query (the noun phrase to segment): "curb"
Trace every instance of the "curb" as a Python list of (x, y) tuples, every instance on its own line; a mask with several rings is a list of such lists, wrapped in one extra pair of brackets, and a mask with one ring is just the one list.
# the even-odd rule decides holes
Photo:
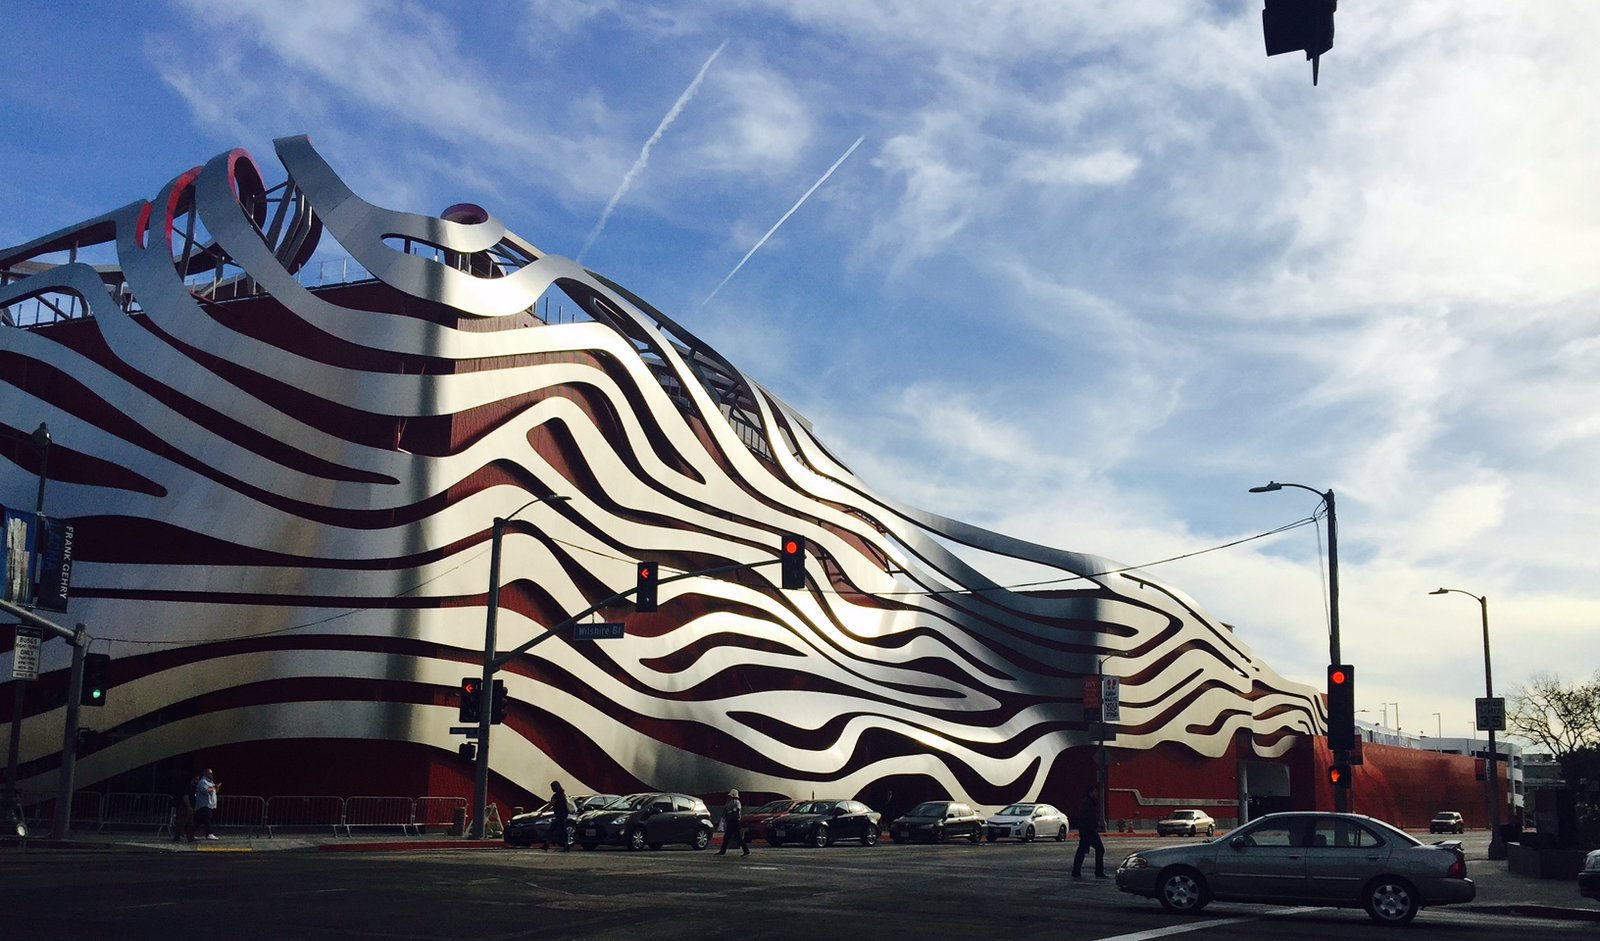
[(1483, 905), (1473, 904), (1450, 906), (1457, 910), (1468, 910), (1488, 914), (1549, 919), (1592, 921), (1600, 922), (1600, 909), (1577, 908), (1533, 903), (1514, 903), (1503, 905)]
[(323, 852), (403, 852), (421, 850), (490, 850), (510, 848), (504, 842), (497, 840), (450, 840), (446, 841), (338, 843), (329, 843), (319, 844), (316, 848)]

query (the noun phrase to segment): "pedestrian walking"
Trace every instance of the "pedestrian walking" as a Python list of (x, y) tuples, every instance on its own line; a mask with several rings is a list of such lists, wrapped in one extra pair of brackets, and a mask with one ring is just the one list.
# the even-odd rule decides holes
[(1102, 879), (1107, 878), (1103, 865), (1104, 846), (1099, 833), (1100, 803), (1100, 791), (1098, 785), (1090, 785), (1080, 803), (1073, 822), (1077, 824), (1079, 839), (1071, 875), (1075, 879), (1082, 879), (1081, 869), (1085, 858), (1092, 847), (1095, 855), (1095, 877)]
[(742, 806), (737, 789), (730, 789), (724, 806), (723, 821), (724, 834), (721, 847), (716, 855), (725, 855), (731, 842), (741, 848), (743, 857), (750, 855), (750, 848), (744, 837), (741, 820)]
[(199, 775), (193, 775), (185, 786), (181, 784), (174, 795), (174, 813), (172, 842), (184, 841), (195, 842), (195, 800), (199, 779)]
[(562, 852), (570, 852), (568, 825), (571, 809), (569, 800), (560, 782), (551, 781), (552, 796), (549, 805), (552, 811), (552, 817), (543, 846), (544, 851), (548, 851), (553, 836), (559, 844)]
[(212, 818), (218, 802), (217, 795), (218, 785), (214, 779), (213, 771), (208, 768), (197, 779), (194, 794), (194, 810), (195, 816), (194, 825), (196, 832), (202, 832), (207, 840), (219, 840), (212, 828)]

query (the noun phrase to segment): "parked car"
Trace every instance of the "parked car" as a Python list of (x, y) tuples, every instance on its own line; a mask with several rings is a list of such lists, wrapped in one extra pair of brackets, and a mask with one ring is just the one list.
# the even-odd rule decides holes
[(1458, 812), (1450, 811), (1436, 813), (1430, 822), (1429, 833), (1449, 833), (1462, 834), (1464, 830), (1464, 823), (1462, 815)]
[(771, 820), (781, 814), (786, 813), (805, 802), (799, 800), (783, 799), (769, 802), (743, 814), (741, 818), (741, 825), (744, 831), (745, 842), (749, 843), (758, 838), (767, 839), (769, 834), (768, 827)]
[(1588, 852), (1583, 869), (1578, 873), (1577, 882), (1579, 893), (1586, 897), (1600, 901), (1600, 849)]
[(577, 842), (586, 849), (593, 849), (603, 844), (624, 846), (632, 850), (657, 849), (668, 843), (684, 843), (699, 851), (709, 845), (713, 827), (706, 804), (698, 797), (677, 793), (649, 792), (627, 796), (607, 807), (582, 814), (575, 823)]
[[(504, 843), (516, 847), (526, 847), (536, 843), (548, 842), (548, 833), (553, 816), (553, 808), (548, 803), (543, 809), (513, 816), (504, 828)], [(570, 799), (571, 808), (568, 821), (569, 844), (575, 841), (576, 819), (584, 812), (601, 808), (620, 799), (618, 795), (603, 794), (599, 795), (583, 795)]]
[(1116, 884), (1121, 891), (1157, 899), (1169, 912), (1196, 913), (1213, 899), (1254, 903), (1331, 905), (1364, 908), (1376, 923), (1406, 925), (1423, 906), (1470, 902), (1475, 896), (1475, 884), (1467, 877), (1465, 859), (1457, 840), (1427, 845), (1383, 821), (1357, 814), (1294, 812), (1266, 815), (1230, 833), (1225, 839), (1139, 851), (1127, 857), (1116, 870)]
[(775, 846), (790, 842), (803, 843), (818, 847), (824, 847), (841, 840), (860, 840), (864, 846), (874, 846), (878, 841), (880, 815), (858, 800), (830, 800), (805, 801), (789, 812), (775, 817), (769, 822), (767, 841)]
[(1213, 836), (1216, 829), (1214, 818), (1203, 811), (1194, 809), (1175, 810), (1175, 812), (1157, 822), (1157, 836), (1178, 835), (1196, 836), (1200, 835)]
[(981, 840), (986, 820), (965, 803), (953, 801), (929, 801), (919, 804), (906, 814), (893, 821), (890, 827), (891, 838), (897, 843), (920, 839), (943, 843), (948, 838), (965, 837), (975, 844)]
[(1036, 837), (1047, 836), (1059, 841), (1066, 840), (1069, 828), (1069, 822), (1065, 814), (1052, 805), (1043, 803), (1017, 803), (1008, 806), (987, 818), (985, 828), (987, 839), (991, 842), (1004, 838), (1012, 838), (1031, 843)]

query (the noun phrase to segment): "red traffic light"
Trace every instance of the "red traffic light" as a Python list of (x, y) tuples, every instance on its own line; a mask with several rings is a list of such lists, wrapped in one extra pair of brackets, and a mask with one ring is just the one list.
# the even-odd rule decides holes
[(462, 681), (462, 692), (468, 694), (474, 694), (478, 693), (480, 681), (475, 679), (466, 679)]
[(1327, 775), (1329, 784), (1335, 786), (1348, 783), (1350, 771), (1348, 765), (1338, 764), (1329, 766)]
[(1329, 680), (1331, 685), (1343, 685), (1348, 682), (1349, 678), (1348, 674), (1344, 669), (1334, 668), (1329, 672)]
[(800, 551), (800, 545), (796, 538), (791, 537), (785, 540), (783, 546), (783, 550), (784, 555), (789, 556), (797, 555)]

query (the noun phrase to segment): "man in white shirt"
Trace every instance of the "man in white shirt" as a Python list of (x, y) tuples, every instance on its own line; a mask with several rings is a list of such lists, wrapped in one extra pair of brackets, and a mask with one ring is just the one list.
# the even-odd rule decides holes
[(213, 777), (213, 771), (208, 768), (200, 776), (196, 785), (195, 800), (195, 827), (197, 831), (203, 831), (207, 840), (218, 840), (211, 826), (212, 815), (217, 806), (217, 785)]

